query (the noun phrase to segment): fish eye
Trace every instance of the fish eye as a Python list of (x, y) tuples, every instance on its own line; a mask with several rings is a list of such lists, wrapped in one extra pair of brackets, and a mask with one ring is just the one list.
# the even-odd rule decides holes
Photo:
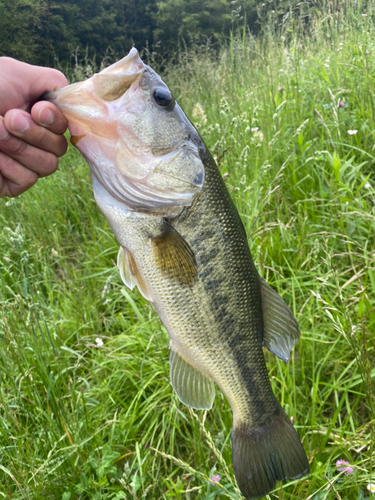
[(153, 96), (157, 104), (165, 108), (169, 111), (171, 111), (174, 107), (175, 102), (173, 97), (171, 93), (168, 89), (162, 88), (158, 87), (160, 88), (156, 88), (153, 92)]

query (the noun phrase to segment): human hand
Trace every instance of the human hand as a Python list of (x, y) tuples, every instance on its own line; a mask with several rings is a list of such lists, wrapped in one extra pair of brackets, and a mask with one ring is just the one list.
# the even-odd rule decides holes
[(64, 75), (57, 70), (29, 65), (10, 58), (0, 57), (0, 196), (17, 196), (35, 184), (39, 177), (44, 177), (56, 171), (58, 164), (58, 158), (66, 152), (67, 142), (63, 135), (67, 127), (67, 121), (60, 111), (51, 103), (42, 101), (34, 104), (37, 99), (45, 92), (60, 89), (68, 84)]

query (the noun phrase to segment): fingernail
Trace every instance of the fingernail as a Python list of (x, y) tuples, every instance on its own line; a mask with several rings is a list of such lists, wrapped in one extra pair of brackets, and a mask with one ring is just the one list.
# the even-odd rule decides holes
[(11, 126), (14, 131), (21, 133), (25, 131), (29, 128), (30, 124), (28, 119), (21, 113), (15, 113), (11, 118), (10, 123), (11, 121)]
[(53, 121), (54, 121), (55, 117), (54, 113), (52, 112), (50, 108), (43, 108), (39, 111), (38, 116), (38, 120), (41, 125), (46, 126), (50, 125)]
[(0, 117), (0, 140), (3, 140), (9, 137), (9, 133), (6, 128), (3, 121), (2, 117)]

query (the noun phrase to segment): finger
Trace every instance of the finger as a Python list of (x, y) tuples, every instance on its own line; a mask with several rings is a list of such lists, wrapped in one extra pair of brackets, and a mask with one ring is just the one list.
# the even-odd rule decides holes
[(38, 174), (28, 169), (15, 160), (0, 151), (0, 197), (8, 196), (13, 197), (17, 196), (28, 189), (38, 181)]
[(67, 120), (54, 104), (46, 101), (42, 101), (37, 103), (32, 107), (31, 111), (31, 115), (35, 122), (48, 129), (56, 134), (62, 134), (66, 131), (68, 124)]
[[(5, 126), (12, 135), (37, 148), (53, 154), (58, 157), (66, 153), (67, 146), (67, 141), (63, 135), (58, 135), (43, 127), (34, 122), (30, 115), (24, 111), (18, 110), (10, 110), (5, 114), (4, 121)], [(17, 141), (13, 141), (15, 147), (17, 147)]]
[(9, 133), (5, 127), (3, 118), (0, 115), (0, 150), (8, 156), (9, 156), (25, 167), (36, 172), (41, 177), (47, 176), (56, 171), (58, 164), (57, 157), (52, 153), (33, 146)]
[(50, 68), (36, 66), (21, 62), (11, 58), (2, 57), (0, 61), (0, 67), (5, 70), (0, 72), (0, 114), (4, 114), (7, 110), (16, 108), (28, 110), (30, 105), (38, 99), (46, 92), (57, 90), (69, 84), (67, 79), (60, 71)]
[(29, 92), (31, 97), (35, 100), (37, 99), (46, 92), (57, 90), (68, 85), (68, 82), (64, 74), (59, 71), (55, 69), (37, 66), (33, 66), (32, 69), (33, 73), (36, 77), (31, 80), (30, 85)]

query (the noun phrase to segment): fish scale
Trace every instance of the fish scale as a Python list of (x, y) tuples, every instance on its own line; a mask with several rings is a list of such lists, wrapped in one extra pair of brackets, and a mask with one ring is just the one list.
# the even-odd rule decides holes
[(96, 202), (108, 221), (120, 245), (118, 264), (123, 282), (131, 288), (137, 286), (141, 294), (153, 304), (168, 332), (170, 339), (170, 376), (172, 385), (182, 403), (197, 409), (210, 409), (215, 401), (215, 382), (227, 399), (233, 412), (232, 449), (233, 466), (238, 485), (245, 498), (260, 498), (271, 491), (278, 480), (300, 477), (308, 472), (309, 464), (298, 436), (289, 419), (273, 394), (263, 353), (263, 346), (286, 362), (300, 334), (297, 322), (283, 300), (259, 275), (252, 260), (244, 227), (212, 156), (160, 77), (140, 60), (137, 50), (133, 49), (126, 57), (91, 78), (46, 95), (67, 117), (73, 142), (90, 165)]

